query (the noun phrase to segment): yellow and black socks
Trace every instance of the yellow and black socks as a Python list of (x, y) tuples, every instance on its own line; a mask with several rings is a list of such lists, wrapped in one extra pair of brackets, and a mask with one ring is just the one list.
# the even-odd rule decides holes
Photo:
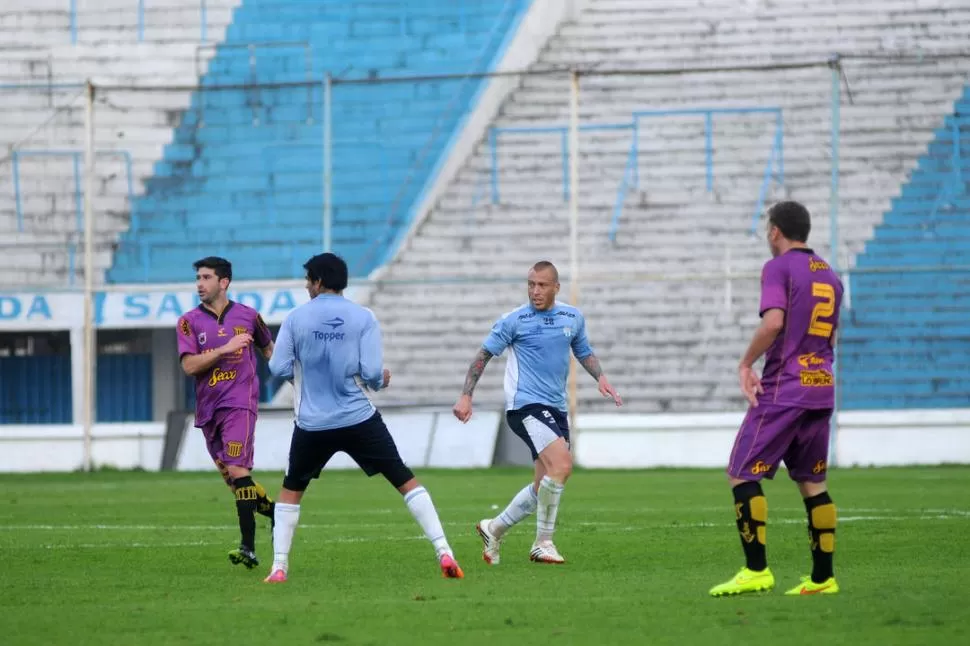
[(255, 551), (255, 532), (256, 528), (255, 517), (257, 506), (258, 494), (256, 485), (250, 476), (234, 479), (234, 491), (241, 535), (241, 547), (251, 551)]
[(821, 583), (833, 577), (833, 560), (835, 545), (835, 534), (837, 515), (835, 506), (827, 491), (804, 500), (808, 515), (808, 525), (813, 566), (811, 578), (814, 583)]
[(256, 512), (271, 519), (274, 519), (274, 502), (268, 495), (266, 490), (260, 483), (253, 481), (257, 493), (256, 504)]
[(767, 568), (766, 553), (766, 537), (767, 503), (759, 482), (745, 482), (733, 487), (737, 525), (746, 560), (746, 568), (755, 571), (762, 571)]

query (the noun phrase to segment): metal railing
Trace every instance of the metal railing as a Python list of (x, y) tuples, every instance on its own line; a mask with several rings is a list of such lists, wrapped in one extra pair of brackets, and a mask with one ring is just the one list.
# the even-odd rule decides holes
[[(491, 176), (491, 193), (493, 205), (500, 202), (498, 159), (498, 137), (502, 134), (535, 134), (556, 133), (560, 134), (560, 151), (562, 162), (562, 180), (563, 202), (568, 201), (570, 192), (569, 167), (569, 160), (570, 152), (568, 138), (568, 126), (538, 126), (536, 127), (494, 127), (490, 129), (489, 136)], [(629, 130), (635, 126), (632, 122), (620, 123), (586, 124), (579, 125), (579, 132)]]
[(257, 69), (257, 51), (261, 48), (290, 49), (299, 49), (303, 50), (304, 66), (303, 81), (306, 87), (307, 97), (306, 105), (307, 111), (306, 124), (313, 124), (314, 90), (320, 80), (313, 75), (313, 52), (312, 45), (305, 41), (263, 41), (263, 42), (207, 44), (201, 44), (196, 47), (194, 61), (196, 76), (203, 80), (199, 86), (198, 126), (203, 127), (204, 98), (206, 85), (217, 85), (217, 83), (206, 83), (205, 79), (218, 79), (219, 73), (213, 73), (211, 69), (203, 70), (201, 51), (208, 49), (216, 50), (216, 56), (211, 57), (208, 61), (218, 60), (218, 51), (245, 49), (249, 52), (248, 63), (249, 72), (247, 83), (252, 89), (247, 91), (252, 94), (249, 101), (253, 114), (253, 124), (259, 124), (255, 106), (259, 105), (260, 81)]
[(639, 132), (641, 119), (680, 116), (702, 116), (704, 120), (705, 184), (706, 191), (714, 192), (714, 139), (713, 124), (715, 115), (770, 114), (775, 116), (775, 129), (772, 145), (765, 168), (752, 220), (752, 233), (756, 229), (772, 179), (776, 180), (780, 185), (784, 185), (783, 134), (782, 109), (777, 107), (741, 107), (737, 108), (708, 108), (661, 110), (647, 110), (634, 112), (632, 116), (633, 137), (625, 169), (618, 190), (609, 232), (610, 240), (614, 243), (628, 190), (639, 188)]
[[(69, 0), (70, 31), (72, 44), (77, 44), (78, 38), (79, 26), (77, 0)], [(143, 42), (145, 29), (145, 8), (146, 0), (135, 0), (136, 4), (136, 10), (137, 42)], [(207, 4), (206, 0), (199, 0), (200, 22), (200, 40), (204, 42), (207, 41), (207, 29), (208, 25)]]
[[(23, 201), (23, 193), (20, 186), (20, 160), (29, 157), (68, 157), (72, 159), (76, 218), (76, 230), (80, 233), (83, 229), (83, 206), (82, 173), (81, 168), (84, 150), (30, 149), (24, 150), (15, 150), (10, 154), (11, 159), (12, 179), (14, 188), (15, 206), (18, 231), (24, 232)], [(124, 160), (126, 177), (128, 203), (132, 203), (133, 193), (132, 162), (130, 152), (123, 150), (100, 150), (95, 152), (95, 156), (110, 157), (120, 157)]]
[[(713, 123), (715, 115), (768, 114), (775, 116), (775, 128), (772, 144), (760, 187), (752, 223), (752, 232), (756, 229), (772, 179), (784, 185), (783, 134), (782, 109), (775, 107), (751, 107), (747, 108), (706, 108), (671, 110), (645, 110), (633, 112), (630, 121), (596, 124), (579, 124), (579, 132), (632, 130), (632, 139), (614, 204), (609, 231), (610, 241), (615, 241), (624, 204), (629, 191), (639, 188), (640, 122), (645, 119), (695, 115), (704, 117), (705, 179), (706, 190), (711, 193), (714, 188), (714, 142)], [(489, 130), (488, 141), (490, 161), (490, 190), (492, 204), (498, 204), (500, 200), (498, 148), (500, 134), (558, 134), (560, 138), (560, 151), (562, 163), (562, 187), (563, 201), (568, 202), (570, 192), (568, 126), (534, 126), (530, 127), (493, 127)], [(474, 201), (476, 206), (479, 202), (477, 192)]]

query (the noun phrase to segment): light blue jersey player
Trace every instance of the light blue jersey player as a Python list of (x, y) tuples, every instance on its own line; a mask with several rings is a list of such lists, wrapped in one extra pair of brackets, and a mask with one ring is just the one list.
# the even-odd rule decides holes
[(598, 383), (600, 393), (613, 399), (618, 407), (623, 402), (607, 379), (588, 341), (584, 317), (578, 309), (555, 300), (560, 288), (557, 269), (551, 262), (540, 261), (531, 268), (528, 275), (529, 303), (503, 316), (496, 322), (468, 371), (462, 394), (452, 411), (460, 421), (467, 422), (472, 414), (472, 394), (489, 360), (509, 349), (505, 379), (506, 413), (509, 426), (528, 446), (535, 462), (535, 479), (514, 496), (506, 509), (499, 516), (481, 520), (475, 528), (483, 540), (483, 560), (491, 565), (498, 565), (501, 539), (509, 528), (537, 510), (537, 534), (530, 555), (532, 561), (543, 563), (565, 563), (552, 540), (562, 491), (572, 469), (565, 391), (571, 353)]

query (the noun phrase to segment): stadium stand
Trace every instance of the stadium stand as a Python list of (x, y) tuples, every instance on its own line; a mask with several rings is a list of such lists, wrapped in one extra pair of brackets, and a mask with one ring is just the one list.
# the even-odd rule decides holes
[(945, 265), (966, 268), (970, 263), (970, 194), (967, 189), (970, 147), (970, 86), (956, 102), (906, 183), (857, 261), (858, 267), (890, 270), (884, 273), (853, 276), (851, 282), (853, 306), (848, 312), (841, 344), (843, 377), (849, 385), (843, 393), (843, 406), (862, 409), (941, 408), (966, 407), (970, 385), (966, 368), (970, 363), (970, 306), (968, 302), (966, 273), (933, 270)]
[[(82, 221), (83, 160), (85, 107), (82, 84), (88, 78), (100, 85), (138, 87), (193, 86), (213, 49), (200, 43), (202, 19), (199, 0), (158, 0), (147, 5), (139, 27), (137, 4), (126, 0), (78, 1), (74, 21), (67, 0), (39, 0), (23, 5), (9, 5), (0, 10), (0, 99), (3, 105), (0, 141), (5, 151), (0, 183), (0, 284), (22, 287), (61, 286), (81, 280), (80, 248)], [(136, 195), (171, 137), (171, 126), (190, 102), (190, 91), (153, 89), (149, 91), (105, 91), (95, 98), (95, 147), (98, 152), (94, 207), (98, 215), (95, 262), (97, 283), (113, 261), (112, 251), (120, 233), (129, 229), (130, 195)], [(206, 5), (206, 37), (215, 42), (222, 40), (237, 0), (207, 0)]]
[[(476, 199), (490, 180), (490, 143), (484, 140), (445, 195), (384, 275), (392, 281), (523, 274), (523, 283), (444, 288), (438, 285), (387, 283), (375, 293), (372, 304), (387, 328), (388, 361), (397, 369), (395, 397), (424, 402), (459, 392), (464, 370), (494, 316), (525, 301), (524, 273), (530, 262), (546, 257), (567, 266), (567, 210), (562, 198), (562, 155), (558, 137), (502, 133), (498, 146), (499, 203)], [(590, 132), (581, 136), (581, 238), (582, 274), (701, 275), (724, 270), (726, 247), (732, 272), (757, 272), (767, 255), (760, 226), (755, 241), (750, 236), (752, 215), (772, 145), (773, 121), (758, 114), (713, 119), (715, 185), (706, 191), (703, 118), (674, 117), (641, 131), (640, 188), (627, 195), (615, 245), (609, 242), (611, 217), (630, 144), (630, 132)], [(909, 55), (958, 51), (965, 43), (957, 25), (970, 14), (955, 3), (773, 2), (748, 2), (740, 12), (736, 2), (683, 3), (670, 1), (593, 0), (575, 22), (562, 28), (533, 69), (573, 66), (627, 69), (824, 61), (836, 51), (844, 55), (871, 53)], [(757, 280), (736, 280), (728, 292), (722, 280), (640, 280), (587, 281), (580, 292), (593, 340), (620, 392), (634, 393), (628, 408), (638, 412), (727, 411), (741, 406), (734, 375), (737, 359), (757, 320)], [(841, 108), (840, 265), (850, 267), (967, 81), (965, 60), (953, 59), (930, 65), (845, 60), (851, 96)], [(784, 113), (784, 186), (772, 181), (767, 199), (787, 196), (804, 201), (816, 212), (813, 246), (830, 255), (827, 217), (829, 201), (831, 73), (817, 68), (776, 72), (699, 74), (687, 76), (589, 76), (582, 81), (581, 116), (584, 123), (627, 123), (635, 110), (777, 105)], [(567, 80), (554, 76), (530, 76), (504, 105), (495, 125), (503, 128), (564, 125), (568, 116)], [(479, 389), (479, 402), (501, 402), (501, 367), (491, 366)], [(608, 411), (589, 378), (580, 377), (579, 402), (584, 411)], [(863, 397), (851, 381), (844, 388), (849, 405), (880, 406), (884, 400)]]
[[(430, 0), (415, 2), (307, 2), (303, 0), (248, 0), (241, 5), (202, 83), (203, 87), (249, 84), (299, 84), (232, 90), (206, 89), (196, 93), (163, 157), (133, 207), (132, 229), (124, 235), (109, 278), (115, 282), (153, 282), (181, 280), (192, 260), (213, 251), (214, 236), (252, 279), (288, 278), (299, 274), (302, 263), (323, 245), (321, 221), (324, 207), (322, 75), (327, 71), (346, 81), (390, 76), (458, 74), (485, 70), (527, 2), (513, 0), (444, 4)], [(410, 83), (336, 85), (332, 91), (333, 169), (333, 249), (350, 259), (356, 275), (364, 275), (384, 261), (384, 246), (394, 238), (475, 93), (480, 81), (460, 79)], [(253, 48), (247, 43), (270, 43)]]
[[(75, 21), (62, 0), (40, 0), (25, 8), (0, 9), (0, 95), (5, 105), (0, 140), (11, 153), (0, 177), (0, 282), (20, 288), (60, 285), (77, 280), (80, 215), (78, 152), (82, 146), (84, 109), (75, 83), (88, 77), (110, 87), (96, 96), (98, 282), (181, 282), (192, 259), (218, 251), (232, 258), (243, 278), (293, 278), (306, 256), (321, 249), (323, 115), (320, 76), (333, 72), (333, 242), (360, 277), (378, 270), (382, 280), (368, 302), (382, 320), (395, 387), (381, 401), (441, 404), (457, 395), (467, 365), (495, 317), (525, 301), (524, 271), (542, 257), (567, 270), (568, 227), (560, 133), (534, 131), (567, 124), (569, 78), (548, 71), (568, 67), (632, 70), (820, 62), (811, 68), (670, 75), (586, 75), (581, 84), (581, 117), (587, 129), (581, 134), (581, 298), (596, 349), (633, 412), (722, 411), (739, 407), (733, 366), (756, 321), (757, 279), (719, 277), (725, 270), (754, 275), (767, 255), (756, 216), (760, 204), (783, 196), (805, 201), (816, 214), (813, 245), (845, 268), (924, 265), (939, 257), (963, 263), (960, 232), (967, 215), (966, 186), (954, 176), (953, 135), (966, 131), (966, 58), (918, 61), (917, 56), (964, 52), (970, 8), (951, 0), (762, 1), (587, 0), (583, 12), (550, 40), (519, 85), (446, 191), (399, 249), (394, 245), (485, 83), (461, 81), (371, 82), (388, 77), (494, 68), (529, 3), (524, 0), (467, 3), (279, 0), (209, 1), (204, 43), (197, 0), (157, 0), (140, 22), (127, 0), (79, 2)], [(956, 374), (966, 354), (939, 357), (941, 344), (968, 339), (956, 279), (939, 277), (937, 290), (897, 290), (887, 279), (853, 277), (845, 328), (843, 406), (859, 408), (966, 404), (967, 383)], [(828, 222), (832, 72), (821, 63), (837, 52), (843, 56), (838, 250), (830, 250)], [(928, 385), (896, 398), (884, 386), (862, 386), (873, 372), (912, 371), (929, 365), (935, 371)], [(927, 297), (923, 314), (889, 336), (886, 323), (917, 294)], [(500, 403), (502, 361), (494, 362), (476, 396), (484, 406)], [(580, 401), (585, 411), (607, 410), (590, 382), (581, 378)], [(908, 56), (891, 62), (851, 58), (868, 54)], [(157, 89), (200, 82), (203, 89)], [(909, 331), (936, 331), (920, 342)], [(213, 230), (225, 244), (213, 249)]]

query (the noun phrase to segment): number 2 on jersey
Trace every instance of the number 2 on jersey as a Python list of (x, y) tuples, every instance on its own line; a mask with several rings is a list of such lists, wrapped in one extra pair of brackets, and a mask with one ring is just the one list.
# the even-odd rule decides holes
[(831, 337), (833, 330), (833, 324), (819, 319), (831, 317), (835, 312), (835, 290), (833, 285), (826, 283), (812, 282), (812, 293), (813, 297), (823, 299), (813, 307), (810, 323), (808, 330), (808, 334), (827, 338)]

